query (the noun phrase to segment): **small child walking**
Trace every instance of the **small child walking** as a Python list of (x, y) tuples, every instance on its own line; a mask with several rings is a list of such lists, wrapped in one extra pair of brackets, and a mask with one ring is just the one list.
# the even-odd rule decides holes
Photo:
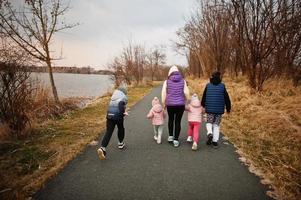
[(220, 132), (220, 125), (222, 117), (226, 108), (227, 113), (230, 113), (231, 109), (231, 103), (226, 87), (224, 83), (222, 83), (221, 74), (220, 72), (216, 71), (211, 76), (210, 81), (206, 86), (204, 90), (201, 104), (205, 109), (207, 116), (207, 121), (206, 125), (207, 131), (207, 145), (211, 145), (212, 144), (214, 148), (218, 148), (218, 143)]
[(107, 119), (106, 126), (106, 132), (102, 140), (100, 148), (97, 151), (99, 158), (102, 160), (106, 158), (106, 148), (109, 143), (110, 140), (116, 125), (117, 125), (118, 129), (118, 147), (119, 149), (123, 149), (125, 145), (124, 140), (125, 133), (124, 122), (124, 116), (129, 114), (126, 111), (126, 105), (128, 101), (127, 95), (127, 91), (126, 87), (122, 86), (121, 86), (113, 92), (109, 105), (106, 118)]
[(164, 125), (164, 121), (165, 115), (164, 110), (158, 98), (157, 97), (154, 97), (153, 101), (152, 99), (152, 107), (147, 116), (148, 119), (152, 119), (152, 122), (154, 130), (154, 139), (156, 140), (157, 144), (161, 144), (161, 139), (163, 131)]
[(188, 118), (189, 126), (187, 134), (188, 135), (187, 140), (187, 142), (193, 142), (192, 146), (192, 150), (197, 150), (199, 139), (199, 131), (201, 127), (202, 118), (202, 114), (204, 111), (204, 110), (198, 97), (197, 94), (193, 94), (191, 98), (190, 103), (186, 106), (186, 110), (188, 113)]

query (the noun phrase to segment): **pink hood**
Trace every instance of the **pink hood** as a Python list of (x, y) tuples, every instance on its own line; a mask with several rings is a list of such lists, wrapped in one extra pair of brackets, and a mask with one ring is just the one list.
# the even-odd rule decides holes
[(200, 107), (201, 105), (201, 103), (197, 96), (193, 95), (191, 98), (190, 105), (194, 107)]
[(157, 105), (155, 104), (160, 104), (160, 102), (158, 98), (157, 97), (153, 97), (155, 98), (152, 100), (152, 106)]
[(154, 112), (159, 113), (163, 111), (163, 107), (159, 104), (155, 104), (157, 105), (154, 105), (152, 109), (153, 109)]

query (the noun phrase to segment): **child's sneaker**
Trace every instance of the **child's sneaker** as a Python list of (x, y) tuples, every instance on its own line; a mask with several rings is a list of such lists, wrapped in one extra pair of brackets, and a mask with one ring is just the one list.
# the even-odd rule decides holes
[(194, 142), (193, 141), (192, 150), (196, 151), (197, 149), (197, 144), (198, 143)]
[(213, 135), (211, 133), (207, 135), (208, 140), (207, 140), (206, 144), (209, 145), (213, 144), (212, 143)]
[(154, 135), (154, 140), (156, 140), (157, 142), (158, 139), (157, 135)]
[(187, 141), (188, 142), (192, 142), (193, 141), (191, 136), (188, 136)]
[(104, 148), (100, 147), (97, 151), (98, 155), (100, 160), (104, 160), (106, 157), (106, 150), (105, 152)]
[(162, 136), (158, 135), (157, 140), (157, 144), (161, 144), (161, 137)]
[(169, 136), (168, 138), (168, 142), (171, 143), (174, 141), (174, 140), (173, 136)]
[(218, 143), (216, 142), (212, 142), (213, 148), (215, 148), (215, 149), (219, 148)]
[(174, 147), (179, 147), (179, 141), (177, 140), (173, 140), (173, 143)]
[(125, 143), (123, 142), (118, 142), (118, 147), (119, 149), (123, 149), (125, 147)]

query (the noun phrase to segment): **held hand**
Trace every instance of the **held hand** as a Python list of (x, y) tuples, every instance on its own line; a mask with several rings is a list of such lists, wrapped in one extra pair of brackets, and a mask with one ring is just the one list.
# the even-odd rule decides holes
[(225, 114), (225, 117), (226, 119), (230, 117), (230, 112), (227, 111)]
[(203, 114), (203, 121), (206, 122), (207, 122), (207, 115), (205, 114)]
[(122, 113), (125, 115), (123, 116), (129, 116), (129, 113), (127, 112)]

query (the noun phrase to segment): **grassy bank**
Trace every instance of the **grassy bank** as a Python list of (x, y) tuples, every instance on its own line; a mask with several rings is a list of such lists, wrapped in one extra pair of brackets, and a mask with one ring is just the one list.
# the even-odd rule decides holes
[[(79, 109), (65, 114), (54, 120), (49, 120), (43, 124), (39, 124), (33, 134), (24, 140), (2, 142), (0, 150), (0, 199), (23, 199), (30, 196), (41, 187), (49, 178), (53, 176), (78, 154), (83, 150), (85, 146), (98, 137), (105, 130), (105, 119), (106, 111), (110, 95), (97, 99), (84, 109)], [(152, 89), (152, 86), (137, 86), (129, 89), (128, 93), (129, 99), (129, 108), (133, 105)], [(159, 83), (154, 84), (159, 86)]]
[[(238, 153), (242, 156), (241, 160), (249, 166), (250, 171), (264, 178), (263, 183), (270, 183), (274, 188), (276, 192), (268, 193), (278, 199), (300, 199), (301, 191), (301, 111), (300, 103), (301, 101), (301, 87), (294, 88), (288, 80), (272, 80), (267, 82), (263, 93), (251, 94), (244, 77), (240, 77), (234, 80), (225, 77), (223, 81), (225, 83), (232, 102), (232, 111), (230, 115), (225, 115), (222, 122), (221, 130), (238, 149)], [(192, 90), (196, 92), (201, 96), (204, 88), (208, 80), (191, 80), (189, 83)]]

